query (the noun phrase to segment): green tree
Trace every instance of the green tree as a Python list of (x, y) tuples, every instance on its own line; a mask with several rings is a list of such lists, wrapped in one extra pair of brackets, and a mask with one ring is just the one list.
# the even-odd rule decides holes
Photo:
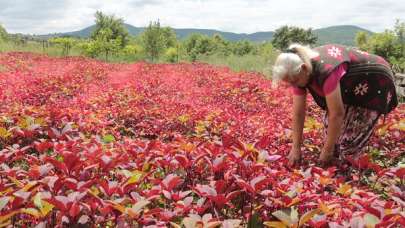
[(58, 45), (62, 47), (62, 55), (67, 56), (65, 55), (69, 55), (69, 53), (72, 47), (77, 43), (76, 39), (69, 37), (54, 37), (56, 38), (52, 38), (48, 41), (51, 43)]
[(275, 52), (276, 52), (274, 47), (271, 42), (267, 41), (266, 42), (260, 43), (258, 46), (258, 54), (264, 56), (270, 56), (275, 54)]
[(394, 71), (399, 72), (405, 72), (405, 23), (397, 20), (393, 30), (388, 30), (388, 29), (381, 33), (376, 33), (367, 38), (365, 34), (359, 33), (356, 36), (356, 44), (362, 49), (378, 55), (384, 58), (390, 62), (393, 67)]
[(95, 57), (102, 53), (105, 55), (105, 60), (108, 60), (108, 56), (111, 54), (116, 53), (126, 46), (128, 42), (129, 38), (129, 34), (126, 28), (125, 28), (123, 19), (117, 18), (113, 15), (106, 15), (99, 11), (97, 11), (95, 15), (95, 19), (96, 25), (90, 37), (90, 42), (87, 44), (83, 44), (80, 46), (84, 49), (83, 51), (87, 56)]
[(127, 45), (126, 45), (124, 49), (121, 50), (124, 55), (136, 55), (142, 52), (142, 47), (136, 44), (129, 44)]
[(111, 35), (111, 30), (107, 29), (105, 30), (101, 30), (100, 34), (96, 40), (95, 41), (96, 49), (101, 51), (101, 52), (105, 54), (105, 60), (108, 61), (108, 58), (109, 54), (116, 53), (122, 49), (123, 48), (122, 41), (121, 39), (109, 39), (109, 38)]
[(102, 53), (104, 53), (105, 60), (108, 61), (108, 58), (111, 53), (118, 53), (118, 52), (123, 50), (122, 46), (119, 39), (115, 40), (108, 40), (107, 38), (110, 34), (110, 30), (102, 30), (96, 40), (92, 40), (92, 39), (85, 41), (82, 42), (78, 45), (81, 49), (83, 54), (90, 57), (95, 58), (101, 54)]
[(388, 60), (393, 57), (395, 57), (396, 51), (396, 38), (395, 34), (391, 31), (389, 30), (384, 31), (386, 32), (373, 34), (370, 38), (368, 43), (369, 49), (369, 51), (382, 57), (383, 57)]
[(233, 49), (234, 54), (241, 56), (249, 54), (254, 52), (255, 50), (255, 49), (254, 45), (250, 42), (246, 40), (241, 40), (243, 41), (238, 41), (235, 43), (234, 50)]
[(22, 34), (9, 34), (8, 38), (10, 38), (8, 39), (14, 43), (14, 45), (19, 46), (24, 46), (26, 45), (28, 41), (27, 37)]
[(106, 15), (101, 12), (102, 11), (97, 11), (95, 15), (95, 18), (96, 26), (92, 33), (90, 37), (91, 39), (96, 40), (101, 36), (108, 42), (114, 40), (114, 42), (119, 42), (121, 47), (123, 47), (127, 44), (129, 39), (129, 35), (128, 31), (125, 26), (122, 18), (117, 18), (113, 15)]
[(360, 48), (361, 50), (366, 51), (368, 49), (367, 44), (368, 40), (368, 36), (366, 32), (362, 31), (356, 34), (355, 39), (356, 46)]
[(405, 22), (402, 22), (398, 19), (397, 18), (394, 28), (394, 32), (397, 38), (397, 42), (396, 54), (395, 56), (390, 58), (390, 62), (392, 63), (393, 67), (396, 72), (405, 72)]
[(172, 28), (168, 27), (163, 27), (165, 28), (161, 28), (161, 33), (164, 45), (165, 51), (164, 50), (165, 59), (166, 61), (174, 63), (174, 62), (178, 62), (180, 49), (180, 45), (175, 32)]
[(4, 41), (8, 39), (8, 34), (5, 28), (0, 24), (0, 41)]
[(212, 38), (213, 51), (220, 54), (220, 55), (229, 56), (232, 52), (233, 51), (231, 45), (231, 43), (223, 38), (221, 35), (216, 33), (216, 34), (213, 35)]
[(173, 63), (178, 62), (178, 49), (173, 47), (169, 47), (171, 48), (166, 49), (164, 56), (166, 61)]
[(101, 50), (99, 46), (96, 41), (92, 40), (86, 40), (81, 42), (77, 45), (81, 51), (84, 55), (92, 58), (96, 58), (101, 52)]
[(398, 39), (398, 44), (400, 48), (400, 53), (401, 57), (405, 57), (405, 22), (402, 22), (398, 19), (397, 19), (394, 27), (394, 31)]
[(164, 50), (166, 45), (169, 43), (164, 41), (169, 39), (165, 39), (164, 32), (162, 32), (163, 29), (161, 28), (160, 23), (159, 21), (155, 22), (150, 22), (149, 25), (141, 35), (142, 39), (142, 42), (146, 53), (151, 60), (153, 62), (159, 59), (159, 57), (162, 53)]
[(299, 43), (308, 45), (312, 45), (316, 43), (317, 39), (316, 35), (312, 33), (312, 29), (310, 28), (306, 30), (302, 28), (291, 26), (284, 26), (282, 27), (277, 29), (274, 34), (273, 37), (272, 42), (273, 46), (281, 50), (286, 49), (290, 44), (295, 43)]
[(166, 49), (169, 48), (176, 48), (178, 43), (175, 31), (172, 28), (168, 27), (165, 27), (161, 28), (160, 32), (163, 40), (164, 46)]
[(193, 34), (192, 34), (185, 40), (184, 44), (186, 52), (189, 57), (191, 61), (195, 61), (199, 55), (207, 55), (211, 54), (214, 49), (215, 51), (215, 45), (214, 45), (212, 40), (208, 36), (196, 33)]

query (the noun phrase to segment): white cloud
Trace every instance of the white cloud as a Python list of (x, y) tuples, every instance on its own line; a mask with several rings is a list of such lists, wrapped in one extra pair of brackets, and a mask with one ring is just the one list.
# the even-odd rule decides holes
[(17, 32), (38, 34), (79, 30), (94, 23), (94, 13), (98, 10), (124, 18), (125, 22), (140, 27), (146, 26), (150, 21), (159, 19), (162, 24), (176, 28), (205, 28), (242, 33), (250, 33), (260, 31), (273, 31), (277, 28), (284, 25), (293, 25), (308, 28), (308, 27), (317, 28), (345, 24), (356, 25), (377, 32), (393, 27), (396, 18), (405, 21), (405, 4), (395, 0), (365, 0), (361, 1), (345, 0), (334, 1), (318, 0), (286, 0), (282, 1), (264, 0), (227, 0), (223, 1), (217, 0), (128, 0), (114, 1), (84, 0), (80, 1), (72, 0), (33, 0), (29, 1), (17, 0), (12, 1), (0, 0), (0, 21), (9, 32)]

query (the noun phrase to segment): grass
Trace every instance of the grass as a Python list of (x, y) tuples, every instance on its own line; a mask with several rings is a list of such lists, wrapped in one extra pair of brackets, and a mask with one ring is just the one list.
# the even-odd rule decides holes
[(226, 66), (235, 72), (239, 72), (243, 71), (248, 72), (258, 72), (268, 76), (270, 75), (270, 66), (274, 63), (275, 57), (274, 55), (270, 56), (254, 55), (250, 54), (248, 55), (240, 56), (236, 55), (224, 56), (217, 55), (203, 56), (197, 60), (203, 62), (213, 65), (222, 66)]
[[(49, 45), (49, 46), (44, 48), (41, 43), (33, 41), (28, 41), (27, 43), (23, 44), (17, 44), (10, 42), (0, 42), (0, 52), (29, 52), (33, 53), (46, 54), (53, 57), (61, 57), (65, 56), (62, 53), (62, 48), (58, 46), (53, 45)], [(80, 51), (76, 48), (72, 48), (71, 52), (70, 50), (69, 56), (79, 56), (81, 55)]]
[[(232, 71), (237, 72), (245, 71), (250, 72), (258, 72), (269, 76), (269, 67), (274, 61), (275, 57), (275, 53), (264, 55), (255, 55), (251, 54), (242, 56), (234, 55), (225, 56), (221, 55), (208, 55), (200, 56), (196, 61), (207, 63), (212, 65), (229, 67)], [(20, 45), (10, 42), (0, 42), (0, 52), (28, 52), (44, 54), (54, 57), (63, 57), (62, 48), (58, 46), (52, 45), (44, 48), (40, 42), (28, 41), (26, 44)], [(145, 61), (146, 59), (145, 54), (138, 54), (134, 55), (113, 55), (108, 57), (108, 62), (121, 63), (131, 63), (139, 61)], [(78, 56), (82, 55), (78, 48), (72, 48), (68, 56)], [(179, 61), (185, 62), (189, 61), (186, 55), (182, 54), (179, 58)], [(95, 59), (105, 61), (105, 57), (101, 55)], [(157, 62), (160, 63), (168, 63), (163, 58)]]

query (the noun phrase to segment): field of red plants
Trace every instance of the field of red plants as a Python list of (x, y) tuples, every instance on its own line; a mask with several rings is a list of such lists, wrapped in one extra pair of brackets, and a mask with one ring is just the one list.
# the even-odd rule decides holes
[(316, 165), (323, 138), (321, 119), (323, 114), (309, 98), (309, 117), (305, 123), (304, 162), (300, 167), (288, 167), (286, 157), (291, 146), (290, 116), (292, 99), (286, 86), (272, 88), (270, 81), (256, 73), (235, 73), (228, 69), (202, 64), (151, 64), (147, 63), (125, 64), (111, 64), (79, 57), (57, 58), (25, 53), (2, 53), (0, 60), (0, 227), (117, 227), (272, 227), (405, 227), (405, 104), (401, 105), (380, 122), (367, 148), (369, 152), (354, 163), (354, 169), (339, 165), (323, 169)]

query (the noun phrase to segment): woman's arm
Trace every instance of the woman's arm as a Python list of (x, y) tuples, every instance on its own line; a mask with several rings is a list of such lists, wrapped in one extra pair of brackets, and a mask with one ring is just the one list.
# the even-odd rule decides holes
[(292, 148), (289, 155), (288, 154), (289, 163), (290, 165), (294, 165), (298, 163), (299, 163), (301, 156), (301, 149), (300, 151), (301, 146), (303, 131), (305, 117), (306, 111), (306, 93), (303, 95), (294, 95), (293, 98), (293, 117), (292, 115), (293, 127), (292, 125), (293, 131), (292, 135), (293, 143)]
[(293, 123), (293, 148), (300, 148), (302, 139), (304, 123), (306, 112), (306, 95), (302, 95), (298, 96), (294, 95), (293, 98), (293, 119), (292, 117)]
[(322, 152), (320, 156), (320, 160), (321, 164), (326, 165), (332, 160), (335, 147), (335, 145), (341, 133), (341, 128), (343, 123), (344, 115), (344, 105), (342, 99), (339, 81), (336, 87), (331, 93), (326, 95), (326, 101), (328, 109), (328, 125), (327, 134), (324, 146)]

